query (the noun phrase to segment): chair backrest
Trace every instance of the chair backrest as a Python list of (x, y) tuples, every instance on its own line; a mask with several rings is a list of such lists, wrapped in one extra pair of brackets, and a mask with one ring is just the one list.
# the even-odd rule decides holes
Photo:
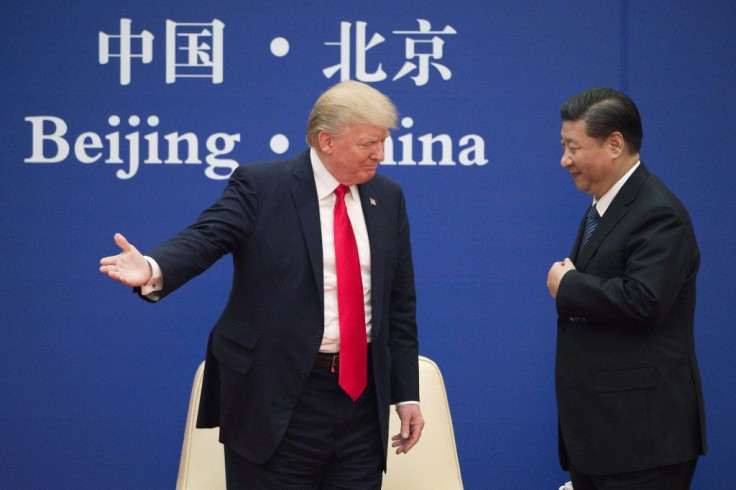
[[(438, 366), (428, 358), (419, 356), (419, 367), (421, 410), (426, 423), (420, 442), (407, 454), (397, 455), (390, 446), (387, 464), (387, 472), (384, 476), (382, 488), (407, 490), (418, 489), (437, 489), (450, 490), (463, 488), (452, 424), (444, 383)], [(196, 423), (204, 365), (203, 361), (196, 372), (192, 390), (186, 424), (176, 490), (226, 490), (223, 445), (218, 440), (218, 429), (198, 429)], [(400, 432), (400, 421), (392, 409), (390, 424), (390, 437)]]
[[(382, 488), (407, 490), (418, 489), (434, 489), (451, 490), (463, 488), (451, 417), (443, 379), (438, 366), (429, 358), (419, 356), (419, 367), (421, 411), (426, 424), (419, 442), (408, 454), (395, 455), (395, 450), (389, 446), (387, 472), (384, 476)], [(390, 437), (400, 432), (400, 422), (398, 416), (392, 413), (389, 431)]]
[(194, 377), (186, 423), (176, 490), (226, 490), (226, 485), (224, 465), (224, 447), (219, 441), (219, 428), (204, 429), (196, 428), (196, 423), (204, 369), (204, 360), (199, 366)]

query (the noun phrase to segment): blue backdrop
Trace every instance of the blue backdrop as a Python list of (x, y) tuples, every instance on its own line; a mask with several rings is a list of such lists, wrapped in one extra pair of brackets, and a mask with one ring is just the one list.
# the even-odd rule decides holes
[(0, 6), (2, 222), (0, 265), (4, 286), (0, 301), (0, 480), (4, 488), (174, 488), (191, 379), (204, 354), (207, 335), (224, 303), (231, 278), (227, 259), (154, 307), (98, 273), (98, 258), (115, 252), (112, 235), (119, 230), (144, 251), (184, 227), (220, 194), (231, 166), (302, 151), (307, 114), (318, 94), (344, 77), (366, 81), (392, 97), (401, 112), (402, 124), (392, 135), (393, 151), (379, 170), (404, 186), (408, 201), (417, 278), (421, 353), (435, 360), (443, 371), (451, 404), (463, 478), (467, 488), (554, 489), (568, 478), (558, 467), (553, 372), (556, 313), (544, 283), (550, 264), (568, 255), (580, 218), (591, 197), (577, 192), (560, 163), (558, 106), (570, 95), (593, 85), (608, 85), (629, 93), (639, 106), (644, 122), (643, 161), (679, 195), (691, 212), (703, 258), (699, 279), (696, 338), (705, 390), (710, 451), (700, 462), (693, 488), (733, 488), (736, 483), (734, 336), (730, 326), (736, 313), (733, 131), (736, 123), (736, 5), (730, 1), (601, 1), (393, 2), (132, 0), (111, 2), (25, 0)]

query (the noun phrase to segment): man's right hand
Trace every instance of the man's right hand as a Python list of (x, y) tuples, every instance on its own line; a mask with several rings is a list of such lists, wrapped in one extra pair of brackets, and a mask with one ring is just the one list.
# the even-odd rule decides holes
[(122, 234), (116, 233), (114, 236), (115, 243), (122, 250), (119, 254), (112, 256), (105, 257), (100, 260), (100, 273), (107, 274), (110, 278), (132, 287), (143, 286), (151, 280), (152, 275), (151, 266), (139, 251), (131, 244), (126, 239)]
[(571, 270), (577, 270), (570, 258), (565, 258), (563, 261), (554, 263), (548, 272), (547, 284), (550, 294), (553, 298), (556, 298), (559, 286), (564, 275)]

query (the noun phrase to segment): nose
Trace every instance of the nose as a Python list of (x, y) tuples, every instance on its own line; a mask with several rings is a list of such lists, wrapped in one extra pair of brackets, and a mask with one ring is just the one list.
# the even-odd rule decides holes
[(377, 148), (375, 149), (371, 155), (372, 159), (378, 162), (381, 162), (384, 158), (384, 143), (385, 142), (381, 141), (376, 143), (377, 144)]
[(561, 158), (560, 163), (563, 168), (566, 168), (572, 165), (572, 161), (568, 154), (567, 150), (564, 150)]

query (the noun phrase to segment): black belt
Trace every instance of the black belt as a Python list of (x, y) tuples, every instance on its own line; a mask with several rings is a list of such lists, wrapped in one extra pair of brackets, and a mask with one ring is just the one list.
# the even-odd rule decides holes
[(337, 374), (339, 371), (339, 361), (340, 357), (339, 353), (319, 353), (315, 360), (314, 367), (315, 369), (326, 370), (332, 373)]

